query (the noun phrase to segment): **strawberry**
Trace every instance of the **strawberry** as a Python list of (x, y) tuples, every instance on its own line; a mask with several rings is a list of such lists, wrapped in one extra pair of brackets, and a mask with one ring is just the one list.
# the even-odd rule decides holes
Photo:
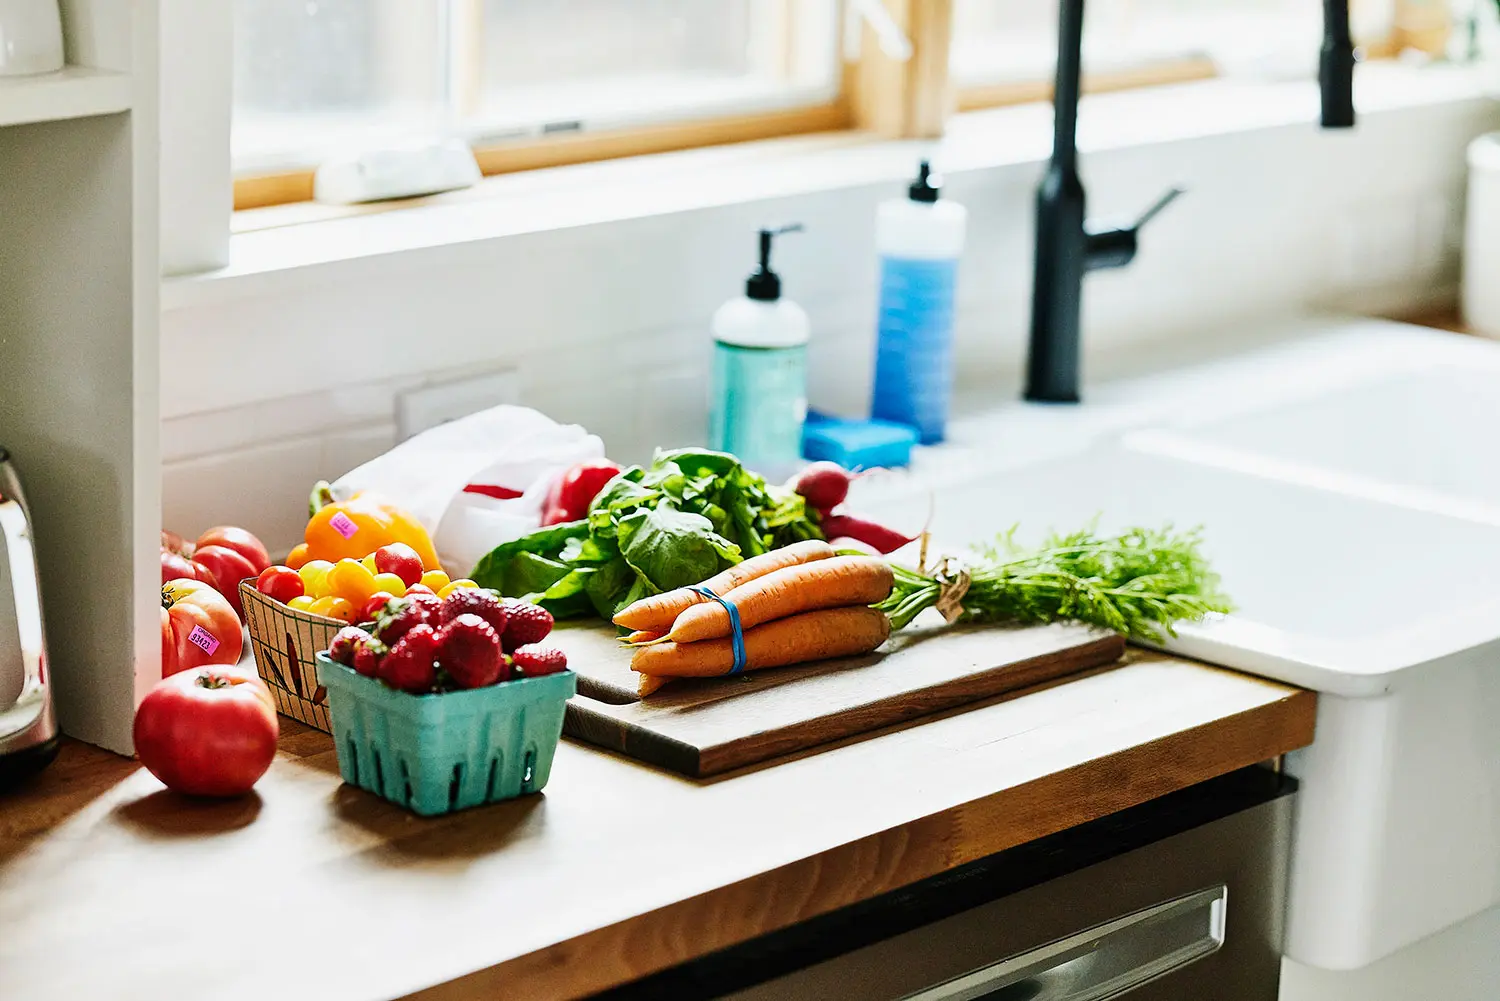
[(380, 663), (388, 651), (387, 646), (371, 636), (355, 645), (352, 666), (359, 674), (370, 677), (377, 677)]
[(387, 606), (394, 596), (387, 591), (378, 591), (369, 598), (362, 608), (360, 614), (360, 622), (373, 622), (378, 620), (379, 616), (385, 612)]
[(407, 692), (418, 693), (429, 691), (436, 681), (437, 633), (429, 624), (421, 623), (410, 627), (379, 663), (378, 676), (390, 686)]
[(466, 613), (457, 616), (442, 626), (437, 633), (438, 654), (440, 665), (460, 688), (477, 688), (495, 684), (508, 674), (499, 634), (490, 623), (478, 615)]
[(356, 626), (344, 626), (333, 636), (328, 652), (330, 658), (336, 662), (348, 666), (353, 666), (357, 649), (372, 638), (366, 631)]
[(442, 602), (436, 596), (419, 594), (397, 601), (390, 602), (385, 613), (376, 620), (375, 636), (387, 645), (394, 646), (413, 627), (423, 624), (436, 627), (441, 624), (439, 618)]
[(419, 583), (425, 570), (421, 559), (413, 548), (404, 543), (392, 543), (381, 547), (373, 554), (377, 572), (382, 573), (393, 573), (400, 577), (407, 586)]
[(451, 593), (444, 601), (441, 613), (441, 621), (445, 623), (450, 622), (464, 614), (472, 614), (478, 616), (492, 626), (498, 635), (503, 635), (506, 628), (508, 616), (504, 605), (500, 598), (492, 591), (474, 588), (461, 588)]
[(567, 669), (567, 660), (564, 652), (554, 647), (534, 646), (524, 646), (514, 651), (512, 656), (515, 673), (520, 676), (533, 677), (557, 673)]
[(505, 627), (502, 633), (502, 640), (505, 651), (510, 652), (524, 646), (537, 643), (546, 638), (552, 630), (554, 622), (553, 616), (543, 607), (515, 598), (504, 598), (503, 607), (507, 617)]

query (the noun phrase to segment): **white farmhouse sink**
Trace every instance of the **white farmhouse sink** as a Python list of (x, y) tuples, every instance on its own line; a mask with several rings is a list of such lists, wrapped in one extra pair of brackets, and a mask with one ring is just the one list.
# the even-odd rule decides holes
[[(928, 505), (923, 485), (935, 491), (934, 537), (947, 548), (984, 539), (1016, 522), (1033, 542), (1049, 527), (1071, 531), (1097, 515), (1105, 530), (1130, 524), (1204, 526), (1205, 545), (1238, 608), (1231, 617), (1183, 629), (1172, 650), (1317, 689), (1321, 694), (1316, 742), (1288, 759), (1288, 768), (1301, 779), (1286, 953), (1302, 963), (1331, 970), (1356, 969), (1500, 903), (1500, 446), (1500, 345), (1385, 323), (1357, 322), (1322, 336), (1134, 383), (1116, 384), (1057, 421), (1073, 455), (1017, 465), (1004, 448), (966, 452), (966, 474), (943, 462), (942, 476), (897, 483), (855, 499), (871, 514), (912, 523)], [(1051, 419), (1039, 408), (1007, 407), (985, 418), (977, 441), (1004, 441), (1006, 427), (1023, 427), (1033, 443)], [(1077, 442), (1093, 405), (1098, 429), (1081, 451)]]

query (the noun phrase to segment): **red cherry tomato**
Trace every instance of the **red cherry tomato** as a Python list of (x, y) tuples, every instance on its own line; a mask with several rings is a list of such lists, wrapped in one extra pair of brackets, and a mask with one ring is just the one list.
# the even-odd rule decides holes
[(181, 672), (158, 683), (142, 701), (136, 713), (133, 732), (136, 751), (144, 766), (168, 787), (184, 794), (215, 797), (236, 796), (249, 790), (268, 768), (275, 756), (278, 727), (272, 694), (252, 669), (224, 664)]
[(409, 586), (420, 582), (425, 569), (422, 560), (413, 548), (403, 543), (392, 543), (381, 547), (375, 551), (374, 557), (377, 573), (392, 573), (400, 577), (405, 585)]
[(163, 585), (161, 618), (162, 638), (162, 672), (164, 677), (207, 664), (235, 664), (242, 653), (243, 635), (240, 623), (229, 603), (210, 584), (186, 579), (177, 579)]
[(434, 591), (425, 585), (420, 583), (409, 585), (405, 592), (405, 596), (409, 597), (418, 594), (426, 594), (436, 596)]
[(271, 566), (261, 572), (257, 580), (257, 590), (275, 600), (284, 604), (304, 594), (304, 584), (298, 572), (286, 566)]
[(194, 559), (209, 569), (212, 573), (219, 591), (229, 602), (238, 616), (243, 620), (243, 612), (239, 590), (239, 582), (248, 578), (256, 578), (260, 573), (247, 558), (235, 550), (217, 545), (200, 546), (195, 552)]
[(254, 568), (254, 573), (247, 576), (255, 576), (271, 565), (270, 558), (265, 547), (258, 538), (245, 529), (231, 526), (217, 526), (206, 531), (197, 539), (197, 550), (207, 546), (220, 546), (236, 551), (246, 558)]

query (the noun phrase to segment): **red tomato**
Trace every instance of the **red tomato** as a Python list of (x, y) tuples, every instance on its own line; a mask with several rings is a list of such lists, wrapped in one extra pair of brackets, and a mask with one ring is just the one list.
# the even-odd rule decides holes
[(284, 604), (305, 593), (304, 584), (298, 572), (286, 566), (271, 566), (261, 572), (257, 580), (257, 590), (275, 600)]
[(199, 546), (194, 555), (195, 560), (207, 567), (212, 574), (219, 592), (229, 601), (237, 616), (244, 618), (238, 587), (241, 580), (255, 578), (260, 573), (247, 558), (235, 550), (219, 545)]
[(374, 552), (374, 560), (377, 573), (392, 573), (400, 577), (405, 585), (409, 586), (420, 582), (424, 572), (424, 565), (420, 557), (412, 547), (403, 543), (392, 543), (381, 547)]
[(217, 588), (217, 583), (212, 572), (206, 567), (192, 559), (163, 549), (161, 556), (162, 584), (172, 580), (185, 579), (201, 581)]
[(254, 568), (254, 572), (246, 576), (256, 576), (272, 564), (265, 547), (258, 538), (245, 529), (229, 526), (218, 526), (205, 531), (197, 541), (196, 545), (199, 550), (207, 546), (219, 546), (236, 551), (246, 558)]
[(274, 758), (279, 730), (272, 695), (253, 669), (235, 666), (212, 666), (179, 673), (160, 682), (144, 697), (136, 713), (133, 733), (136, 752), (146, 768), (169, 788), (188, 795), (223, 797), (239, 795), (249, 790), (268, 768)]
[(621, 472), (621, 467), (605, 458), (580, 462), (562, 473), (552, 486), (544, 503), (541, 525), (545, 526), (580, 520), (587, 517), (590, 504), (608, 482)]
[(179, 578), (163, 585), (161, 618), (162, 634), (162, 672), (165, 677), (207, 664), (235, 664), (243, 651), (243, 634), (234, 610), (212, 585)]
[(161, 530), (161, 549), (165, 552), (190, 557), (195, 546), (176, 533), (166, 530)]

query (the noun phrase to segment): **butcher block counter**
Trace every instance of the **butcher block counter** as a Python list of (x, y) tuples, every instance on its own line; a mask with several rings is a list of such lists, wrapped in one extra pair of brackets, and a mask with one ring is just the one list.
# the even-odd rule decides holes
[(73, 742), (38, 780), (0, 797), (0, 997), (20, 999), (192, 999), (573, 998), (595, 993), (913, 883), (990, 855), (1304, 746), (1314, 737), (1315, 694), (1165, 656), (1136, 652), (1122, 666), (1092, 672), (764, 765), (695, 781), (565, 739), (544, 794), (425, 821), (340, 783), (330, 737), (284, 719), (279, 758), (248, 799), (216, 803), (190, 802), (168, 792), (133, 762)]

